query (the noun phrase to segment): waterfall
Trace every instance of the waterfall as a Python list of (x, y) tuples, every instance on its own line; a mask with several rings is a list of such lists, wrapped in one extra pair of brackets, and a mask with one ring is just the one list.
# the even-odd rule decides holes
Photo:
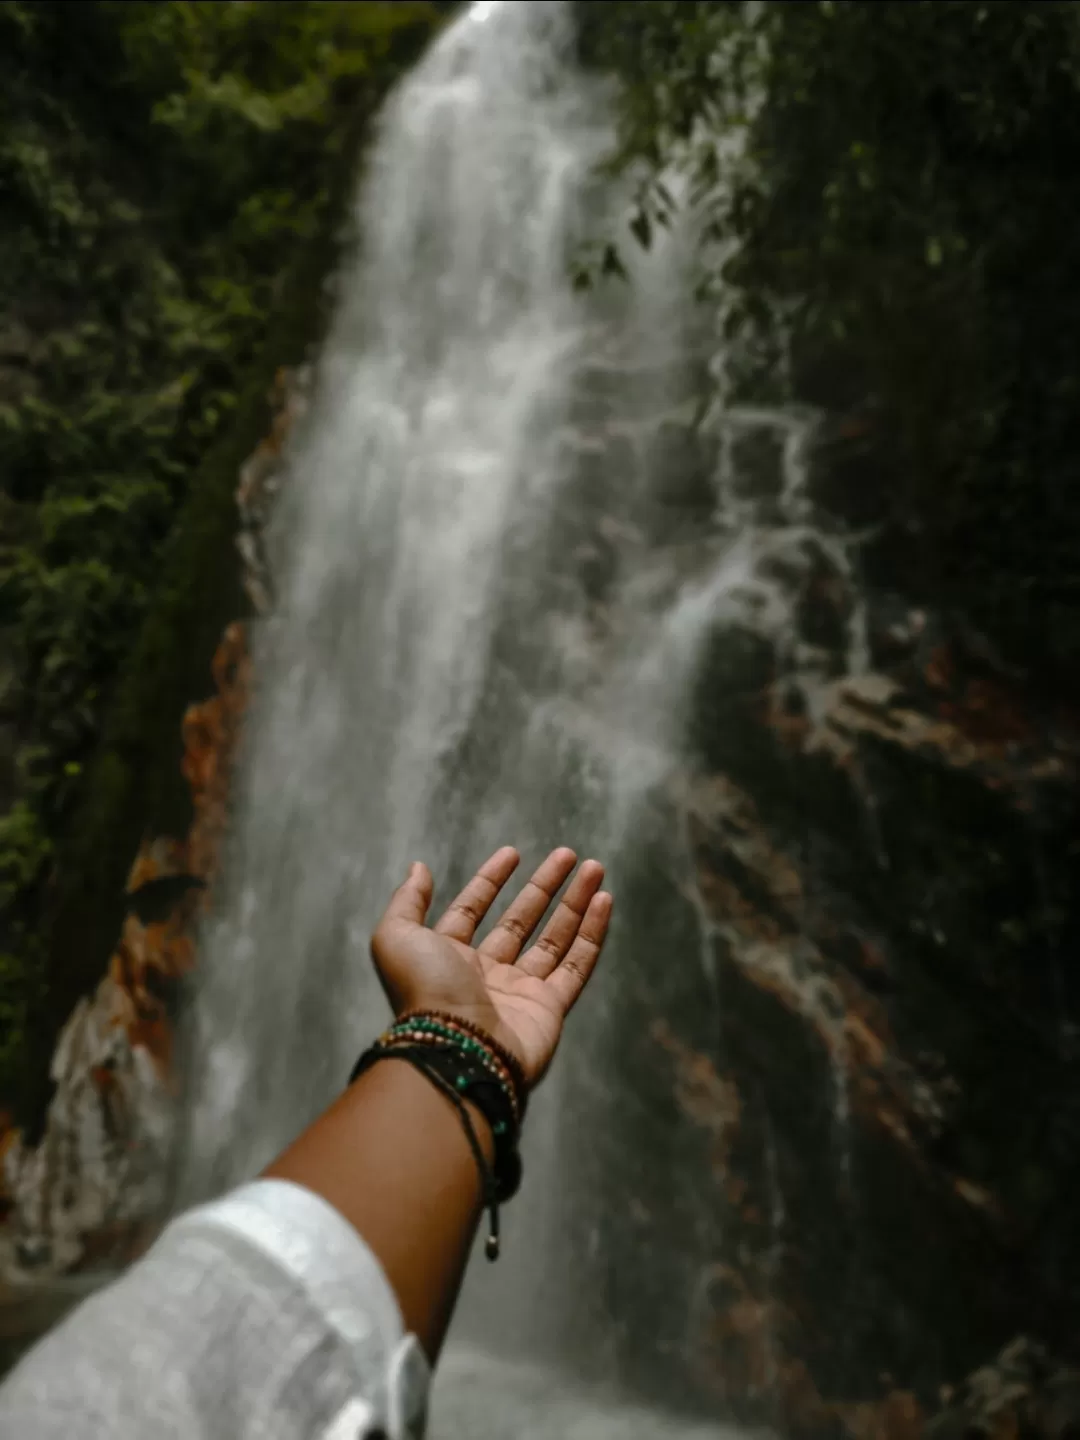
[[(270, 549), (277, 558), (278, 606), (256, 655), (259, 679), (224, 906), (210, 933), (198, 1018), (202, 1075), (193, 1118), (193, 1167), (215, 1186), (247, 1171), (290, 1135), (339, 1084), (361, 1040), (383, 1016), (366, 951), (372, 925), (411, 859), (424, 857), (444, 888), (473, 863), (477, 810), (498, 754), (471, 761), (463, 752), (490, 692), (505, 591), (522, 583), (521, 557), (543, 547), (560, 491), (558, 430), (570, 404), (574, 362), (588, 318), (566, 281), (568, 251), (595, 161), (609, 140), (601, 107), (569, 74), (567, 18), (560, 5), (513, 5), (471, 15), (451, 30), (385, 108), (357, 209), (361, 254), (339, 280), (339, 310), (323, 357), (310, 421), (295, 447)], [(505, 817), (527, 850), (530, 808), (511, 790)], [(506, 719), (510, 744), (522, 724), (516, 713)]]
[[(223, 895), (209, 929), (193, 1022), (192, 1094), (182, 1188), (188, 1200), (252, 1175), (340, 1088), (354, 1058), (387, 1014), (366, 954), (371, 929), (410, 859), (426, 859), (437, 878), (436, 908), (499, 843), (520, 847), (524, 871), (559, 842), (606, 860), (619, 916), (601, 972), (569, 1024), (563, 1052), (530, 1117), (524, 1193), (507, 1212), (505, 1259), (471, 1274), (455, 1334), (463, 1347), (445, 1379), (445, 1434), (494, 1435), (699, 1433), (674, 1420), (582, 1402), (580, 1430), (567, 1419), (575, 1385), (588, 1380), (671, 1406), (691, 1394), (695, 1359), (678, 1350), (701, 1270), (716, 1256), (707, 1173), (679, 1176), (685, 1192), (662, 1200), (681, 1133), (634, 1067), (651, 1019), (678, 1010), (707, 1049), (718, 997), (686, 887), (683, 827), (668, 824), (705, 642), (734, 625), (787, 645), (791, 611), (779, 551), (795, 565), (808, 533), (800, 492), (802, 419), (705, 405), (712, 339), (699, 333), (687, 273), (691, 248), (677, 232), (629, 259), (631, 278), (579, 293), (569, 279), (574, 246), (598, 218), (614, 225), (621, 201), (595, 178), (613, 137), (608, 88), (575, 69), (568, 5), (530, 2), (472, 6), (386, 104), (357, 205), (358, 256), (338, 279), (338, 306), (304, 431), (296, 438), (271, 540), (278, 596), (255, 651), (258, 677)], [(755, 497), (738, 441), (765, 434), (781, 453), (778, 489), (768, 504)], [(669, 1203), (678, 1228), (646, 1253), (634, 1236), (639, 1213)], [(497, 1414), (485, 1421), (467, 1407), (478, 1382)], [(545, 1423), (540, 1395), (563, 1408)]]

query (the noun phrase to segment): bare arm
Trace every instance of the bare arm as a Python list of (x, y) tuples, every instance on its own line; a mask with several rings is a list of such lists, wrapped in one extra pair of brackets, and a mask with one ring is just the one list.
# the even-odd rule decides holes
[[(298, 1183), (325, 1198), (355, 1227), (379, 1259), (399, 1301), (406, 1327), (417, 1335), (432, 1361), (441, 1347), (480, 1214), (481, 1188), (477, 1167), (455, 1107), (424, 1077), (401, 1060), (385, 1060), (364, 1075), (268, 1168), (266, 1176)], [(480, 947), (472, 947), (475, 930), (519, 862), (516, 850), (502, 849), (491, 857), (431, 930), (424, 925), (432, 894), (432, 879), (425, 866), (415, 866), (393, 898), (372, 942), (373, 957), (394, 1010), (438, 1009), (480, 1025), (519, 1059), (530, 1086), (539, 1081), (553, 1056), (565, 1018), (596, 964), (610, 921), (611, 897), (599, 890), (604, 868), (594, 861), (584, 862), (538, 940), (526, 951), (525, 944), (577, 861), (565, 848), (549, 856)], [(493, 1140), (478, 1109), (469, 1106), (474, 1128), (490, 1164)]]
[[(78, 1435), (109, 1440), (164, 1433), (214, 1440), (323, 1434), (418, 1435), (422, 1431), (428, 1376), (417, 1372), (415, 1342), (402, 1336), (401, 1319), (433, 1360), (442, 1342), (476, 1226), (482, 1188), (457, 1106), (402, 1058), (383, 1058), (269, 1167), (267, 1178), (175, 1218), (141, 1261), (91, 1298), (31, 1351), (0, 1386), (0, 1432), (59, 1440)], [(581, 867), (536, 943), (523, 949), (576, 862), (571, 851), (557, 851), (547, 859), (482, 944), (473, 947), (474, 931), (518, 863), (516, 852), (504, 849), (491, 858), (432, 930), (425, 925), (432, 877), (418, 865), (393, 898), (372, 942), (375, 962), (395, 1012), (435, 1009), (482, 1028), (521, 1065), (527, 1087), (540, 1080), (555, 1050), (564, 1018), (589, 977), (609, 926), (611, 898), (599, 891), (603, 867), (589, 861)], [(478, 1108), (470, 1106), (475, 1131), (490, 1163), (494, 1143)]]
[[(437, 1359), (479, 1217), (481, 1193), (477, 1167), (455, 1110), (425, 1077), (400, 1061), (385, 1061), (366, 1074), (265, 1172), (268, 1178), (291, 1180), (323, 1196), (354, 1226), (377, 1256), (397, 1296), (406, 1328), (417, 1336), (431, 1361)], [(493, 1149), (489, 1133), (477, 1109), (470, 1107), (476, 1132), (491, 1162)]]

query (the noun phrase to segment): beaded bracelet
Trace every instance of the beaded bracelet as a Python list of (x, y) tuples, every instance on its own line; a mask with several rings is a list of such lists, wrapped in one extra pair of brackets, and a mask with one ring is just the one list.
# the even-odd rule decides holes
[(466, 1027), (463, 1021), (435, 1012), (411, 1012), (395, 1022), (379, 1039), (380, 1045), (401, 1042), (443, 1044), (455, 1045), (476, 1057), (504, 1086), (519, 1125), (523, 1119), (526, 1106), (526, 1094), (520, 1065), (496, 1042), (478, 1027)]
[(434, 1010), (405, 1012), (399, 1019), (398, 1023), (419, 1019), (437, 1021), (467, 1034), (480, 1041), (489, 1052), (501, 1060), (509, 1072), (518, 1095), (520, 1106), (523, 1114), (529, 1087), (520, 1061), (510, 1051), (479, 1025), (464, 1018), (448, 1012)]
[[(458, 1112), (480, 1174), (490, 1225), (485, 1252), (490, 1261), (498, 1258), (500, 1246), (498, 1205), (515, 1194), (522, 1176), (518, 1140), (526, 1092), (515, 1083), (521, 1070), (515, 1059), (481, 1029), (436, 1012), (414, 1012), (396, 1021), (360, 1058), (349, 1077), (349, 1085), (373, 1065), (382, 1059), (401, 1059), (412, 1065), (448, 1097)], [(464, 1101), (474, 1103), (490, 1125), (495, 1151), (494, 1168), (488, 1165)]]
[[(380, 1037), (379, 1046), (386, 1050), (421, 1047), (433, 1054), (447, 1050), (454, 1052), (464, 1048), (444, 1036), (427, 1032), (402, 1029)], [(504, 1069), (495, 1062), (480, 1057), (474, 1052), (466, 1050), (482, 1068), (493, 1084), (498, 1085), (510, 1110), (515, 1128), (519, 1128), (521, 1119), (512, 1085)]]

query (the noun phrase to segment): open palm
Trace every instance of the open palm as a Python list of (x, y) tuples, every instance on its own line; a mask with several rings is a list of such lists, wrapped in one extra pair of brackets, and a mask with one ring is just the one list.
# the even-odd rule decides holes
[(530, 1086), (542, 1077), (555, 1051), (565, 1018), (594, 969), (608, 930), (613, 899), (600, 889), (604, 867), (593, 860), (584, 861), (536, 942), (524, 948), (558, 891), (575, 868), (576, 856), (570, 849), (558, 849), (549, 855), (482, 943), (473, 945), (476, 930), (520, 861), (517, 851), (507, 846), (490, 857), (431, 929), (425, 923), (434, 888), (428, 867), (417, 863), (392, 899), (372, 939), (372, 957), (396, 1014), (418, 1009), (446, 1011), (483, 1027), (519, 1059)]

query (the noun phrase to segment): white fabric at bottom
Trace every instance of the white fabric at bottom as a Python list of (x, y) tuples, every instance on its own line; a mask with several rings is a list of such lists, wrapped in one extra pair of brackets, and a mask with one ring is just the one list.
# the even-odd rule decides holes
[(396, 1300), (374, 1254), (338, 1213), (317, 1196), (285, 1181), (259, 1181), (176, 1219), (147, 1254), (116, 1282), (86, 1301), (26, 1356), (0, 1389), (0, 1436), (32, 1440), (140, 1440), (151, 1434), (160, 1440), (375, 1440), (419, 1440), (425, 1425), (429, 1371), (414, 1338), (404, 1335)]

